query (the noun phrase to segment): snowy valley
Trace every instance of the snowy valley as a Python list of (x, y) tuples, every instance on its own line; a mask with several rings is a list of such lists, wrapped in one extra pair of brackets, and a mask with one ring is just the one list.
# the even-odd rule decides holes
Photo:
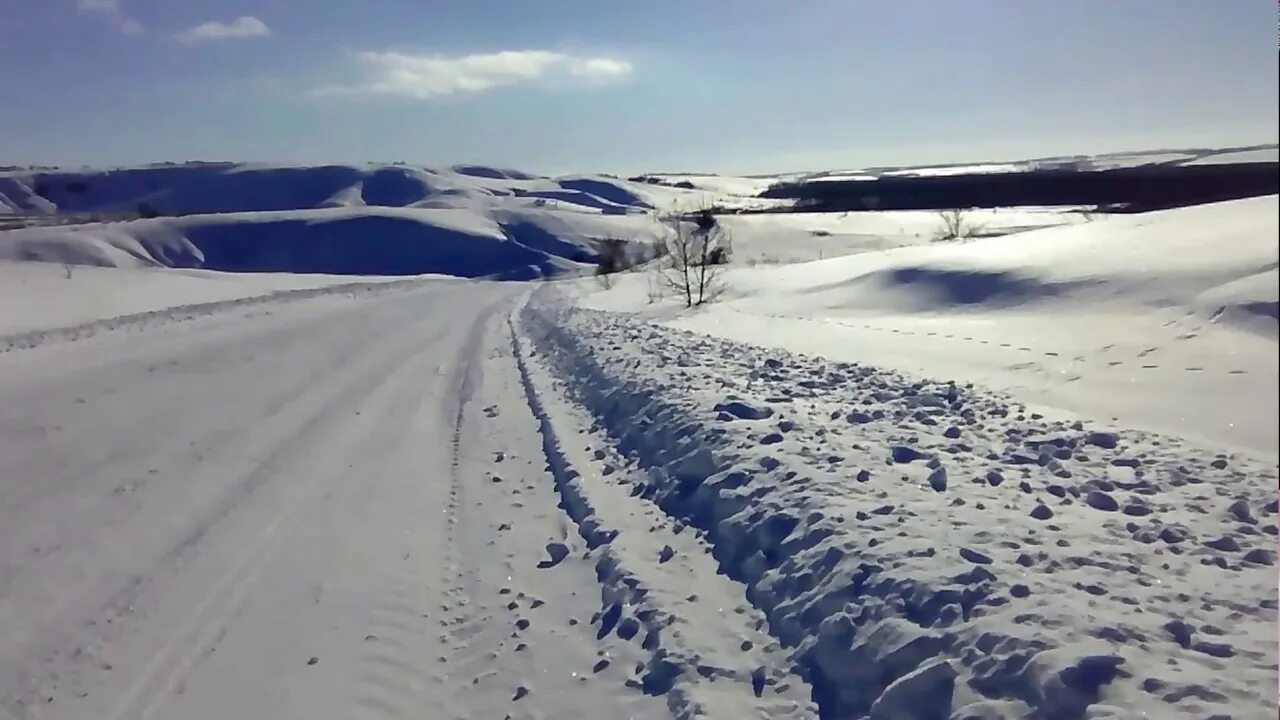
[[(777, 182), (882, 174), (1009, 171), (1014, 165), (834, 171), (754, 177), (683, 175), (546, 177), (485, 167), (205, 165), (88, 171), (10, 170), (0, 177), (0, 388), (0, 718), (743, 718), (914, 720), (1259, 719), (1276, 716), (1280, 210), (1275, 194), (1145, 213), (1109, 214), (1075, 206), (965, 210), (972, 236), (939, 243), (939, 213), (915, 210), (804, 213), (759, 195)], [(673, 216), (710, 208), (732, 246), (716, 301), (692, 308), (654, 286)], [(1061, 163), (1214, 162), (1213, 151), (1059, 159)], [(606, 241), (622, 242), (636, 265), (605, 280), (592, 276)]]

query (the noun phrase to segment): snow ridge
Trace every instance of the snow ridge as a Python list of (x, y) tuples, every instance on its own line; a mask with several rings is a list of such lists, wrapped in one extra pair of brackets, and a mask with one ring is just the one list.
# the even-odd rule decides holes
[(266, 305), (298, 301), (327, 296), (367, 296), (414, 289), (429, 283), (448, 282), (440, 278), (415, 278), (399, 281), (346, 283), (315, 288), (303, 288), (234, 299), (182, 305), (90, 321), (71, 326), (25, 331), (0, 336), (0, 353), (28, 349), (52, 343), (72, 342), (91, 337), (104, 332), (137, 331), (161, 325), (187, 321), (231, 310), (240, 310)]
[(541, 355), (632, 465), (634, 493), (705, 533), (723, 572), (746, 585), (748, 600), (768, 618), (771, 632), (790, 648), (824, 718), (1040, 718), (1131, 717), (1137, 709), (1161, 717), (1201, 717), (1230, 710), (1232, 717), (1270, 717), (1274, 709), (1275, 468), (1245, 455), (1205, 452), (1177, 440), (1034, 414), (1006, 399), (952, 383), (923, 382), (852, 363), (831, 363), (665, 329), (617, 315), (572, 309), (551, 287), (536, 292), (521, 318)]
[[(698, 583), (703, 597), (687, 595), (688, 585), (652, 568), (670, 561), (677, 551), (671, 546), (686, 547), (673, 537), (685, 529), (680, 524), (664, 529), (661, 523), (651, 524), (647, 533), (620, 533), (618, 526), (636, 527), (636, 520), (654, 522), (644, 517), (629, 517), (624, 508), (635, 504), (617, 485), (611, 487), (592, 474), (592, 467), (603, 460), (603, 474), (614, 474), (616, 460), (604, 449), (596, 449), (589, 457), (568, 447), (551, 418), (564, 416), (547, 408), (554, 392), (539, 389), (530, 366), (531, 351), (521, 341), (517, 326), (518, 308), (509, 319), (512, 351), (530, 410), (537, 420), (547, 465), (561, 499), (562, 506), (595, 557), (595, 571), (601, 586), (601, 609), (592, 619), (600, 639), (612, 633), (639, 643), (650, 655), (647, 664), (628, 684), (649, 695), (663, 696), (674, 718), (687, 720), (699, 717), (755, 716), (775, 718), (813, 718), (816, 710), (807, 702), (806, 689), (800, 679), (778, 665), (785, 664), (776, 642), (763, 633), (746, 631), (752, 638), (739, 644), (732, 636), (745, 631), (740, 627), (713, 627), (700, 634), (678, 607), (680, 600), (705, 604), (732, 600), (717, 594), (715, 581)], [(558, 563), (568, 551), (554, 543), (548, 546), (548, 567)], [(711, 691), (706, 683), (719, 686)]]

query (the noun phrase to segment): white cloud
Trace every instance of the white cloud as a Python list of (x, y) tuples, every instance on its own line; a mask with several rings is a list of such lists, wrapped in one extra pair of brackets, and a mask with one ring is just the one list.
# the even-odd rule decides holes
[(361, 93), (391, 95), (420, 99), (428, 99), (455, 94), (476, 93), (551, 77), (562, 76), (598, 81), (618, 78), (629, 74), (633, 68), (629, 62), (615, 59), (584, 57), (549, 51), (536, 50), (510, 51), (456, 56), (434, 55), (416, 55), (393, 52), (360, 52), (355, 54), (356, 59), (371, 72), (369, 78), (361, 84), (326, 88), (319, 91), (323, 94), (342, 93)]
[(215, 21), (207, 22), (178, 33), (175, 37), (180, 42), (191, 45), (223, 40), (244, 39), (271, 36), (271, 30), (263, 21), (251, 16), (242, 16), (229, 23)]
[(603, 58), (591, 58), (574, 65), (571, 69), (572, 74), (583, 77), (602, 79), (625, 76), (632, 71), (632, 66), (629, 62)]
[(86, 14), (94, 14), (104, 17), (115, 29), (124, 34), (131, 35), (138, 35), (144, 33), (144, 26), (137, 20), (126, 15), (121, 8), (120, 0), (78, 0), (77, 7), (80, 12)]

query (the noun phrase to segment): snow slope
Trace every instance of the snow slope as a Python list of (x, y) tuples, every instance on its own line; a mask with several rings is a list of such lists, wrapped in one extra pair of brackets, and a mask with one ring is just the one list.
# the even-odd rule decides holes
[(1275, 455), (1277, 451), (1276, 309), (1277, 305), (1277, 201), (1275, 196), (1140, 215), (1110, 217), (1095, 222), (960, 243), (908, 247), (788, 266), (731, 269), (726, 276), (727, 299), (697, 312), (673, 314), (668, 304), (647, 305), (644, 277), (625, 277), (606, 293), (591, 291), (583, 302), (595, 308), (642, 312), (679, 327), (840, 360), (856, 360), (935, 377), (954, 378), (1013, 393), (1022, 401)]
[[(649, 186), (601, 176), (580, 176), (558, 179), (472, 166), (438, 169), (397, 165), (339, 166), (282, 166), (258, 164), (208, 163), (166, 166), (150, 166), (91, 171), (12, 171), (0, 173), (0, 195), (8, 207), (28, 213), (134, 213), (142, 203), (165, 215), (176, 215), (318, 209), (325, 207), (470, 207), (487, 203), (531, 204), (541, 198), (583, 208), (624, 210), (647, 206), (647, 196), (656, 191)], [(671, 188), (662, 188), (661, 195), (671, 195)]]
[[(883, 211), (875, 212), (742, 214), (720, 216), (719, 222), (728, 232), (732, 245), (734, 265), (777, 264), (794, 263), (908, 246), (930, 244), (942, 229), (942, 223), (938, 213), (929, 211)], [(966, 213), (966, 221), (975, 233), (987, 236), (1012, 234), (1040, 228), (1084, 222), (1083, 215), (1070, 208), (1003, 208), (992, 210), (976, 210)]]

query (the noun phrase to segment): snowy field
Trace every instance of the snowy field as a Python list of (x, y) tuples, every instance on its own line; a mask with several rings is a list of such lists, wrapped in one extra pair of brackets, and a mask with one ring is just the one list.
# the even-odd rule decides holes
[(673, 312), (671, 303), (648, 304), (646, 278), (641, 274), (622, 276), (608, 293), (583, 283), (584, 305), (599, 309), (635, 312), (679, 328), (846, 361), (860, 361), (934, 377), (953, 378), (1016, 394), (1022, 401), (1125, 424), (1174, 432), (1275, 456), (1277, 449), (1276, 309), (1277, 305), (1277, 201), (1275, 196), (1147, 214), (1102, 218), (1097, 221), (960, 243), (938, 243), (778, 267), (731, 268), (726, 274), (724, 300), (691, 313)]
[[(722, 216), (735, 245), (719, 301), (692, 311), (649, 296), (645, 271), (617, 275), (610, 290), (585, 277), (593, 242), (610, 237), (645, 246), (664, 236), (656, 214), (713, 202), (745, 205), (773, 179), (670, 175), (693, 190), (599, 176), (549, 178), (489, 168), (215, 166), (144, 171), (0, 176), (0, 203), (29, 228), (0, 232), (0, 718), (88, 720), (255, 718), (740, 718), (914, 720), (1258, 719), (1276, 717), (1278, 199), (1270, 197), (1138, 215), (1086, 217), (1065, 207), (972, 212), (981, 238), (937, 244), (938, 216), (911, 212)], [(171, 216), (124, 220), (143, 201)], [(380, 272), (326, 273), (355, 261)]]

